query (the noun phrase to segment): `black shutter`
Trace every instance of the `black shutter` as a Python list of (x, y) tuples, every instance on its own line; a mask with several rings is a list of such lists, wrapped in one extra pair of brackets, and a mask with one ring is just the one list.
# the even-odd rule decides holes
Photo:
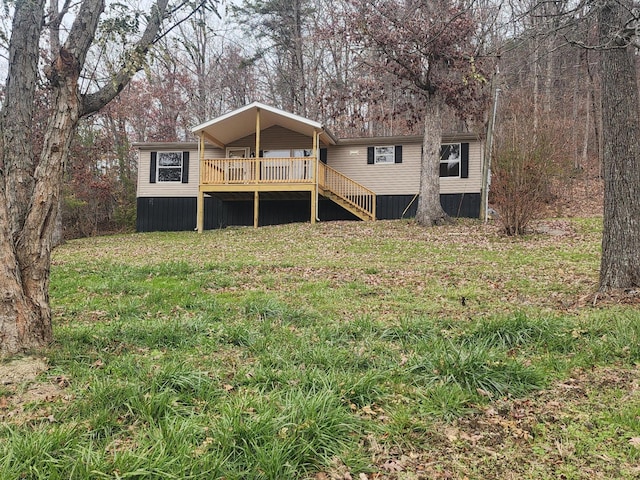
[(469, 143), (461, 143), (461, 178), (469, 178)]
[(327, 148), (321, 148), (320, 151), (320, 160), (323, 164), (327, 164)]
[(402, 145), (396, 145), (395, 148), (395, 163), (402, 163)]
[(182, 183), (188, 183), (189, 181), (189, 153), (190, 152), (187, 151), (183, 152), (182, 163)]
[(374, 147), (368, 147), (367, 150), (367, 164), (374, 164)]
[(156, 183), (157, 163), (157, 152), (151, 152), (150, 171), (149, 182), (152, 183)]
[(263, 152), (264, 154), (263, 150), (260, 150), (259, 153), (259, 157), (262, 158), (263, 156)]

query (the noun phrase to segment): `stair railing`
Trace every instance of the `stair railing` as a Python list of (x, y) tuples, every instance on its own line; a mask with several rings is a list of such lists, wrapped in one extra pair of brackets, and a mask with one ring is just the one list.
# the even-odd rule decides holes
[(334, 195), (350, 206), (356, 211), (370, 219), (375, 220), (376, 216), (376, 196), (374, 192), (324, 163), (319, 163), (318, 168), (318, 186), (322, 189)]

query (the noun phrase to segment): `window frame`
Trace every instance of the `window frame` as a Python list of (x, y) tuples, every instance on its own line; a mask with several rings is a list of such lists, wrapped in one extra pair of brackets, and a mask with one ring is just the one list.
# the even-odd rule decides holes
[[(441, 178), (447, 178), (458, 179), (462, 178), (462, 163), (463, 159), (462, 142), (453, 142), (449, 143), (445, 143), (441, 144), (440, 149), (439, 176)], [(457, 150), (458, 154), (457, 158), (457, 162), (451, 160), (451, 151), (447, 159), (443, 159), (444, 148), (452, 146), (457, 146)], [(449, 165), (452, 163), (457, 163), (457, 175), (442, 175), (442, 168), (443, 164), (447, 164), (447, 171), (450, 171)]]
[[(379, 165), (396, 164), (395, 157), (395, 145), (380, 145), (378, 146), (374, 146), (374, 150), (373, 154), (374, 164)], [(379, 157), (386, 157), (388, 158), (384, 161), (379, 160)], [(384, 149), (390, 151), (379, 152), (378, 149)]]
[[(156, 183), (182, 183), (184, 174), (184, 152), (180, 151), (172, 151), (168, 152), (164, 151), (157, 151), (156, 178)], [(162, 161), (162, 156), (166, 156), (169, 155), (180, 155), (180, 166), (170, 165), (161, 165)], [(161, 170), (172, 170), (174, 171), (179, 169), (180, 173), (179, 178), (170, 180), (162, 179), (160, 174)]]

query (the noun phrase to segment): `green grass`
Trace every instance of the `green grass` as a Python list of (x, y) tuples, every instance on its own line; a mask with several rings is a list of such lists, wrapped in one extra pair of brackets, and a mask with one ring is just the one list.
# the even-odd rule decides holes
[(516, 239), (499, 236), (494, 228), (471, 222), (426, 230), (410, 222), (339, 223), (217, 230), (204, 233), (156, 233), (94, 238), (70, 242), (54, 252), (51, 285), (55, 342), (44, 354), (50, 367), (31, 384), (54, 388), (46, 397), (31, 393), (30, 384), (0, 386), (0, 479), (169, 478), (262, 479), (363, 478), (559, 478), (635, 478), (640, 452), (632, 440), (639, 437), (640, 313), (633, 302), (592, 303), (599, 263), (600, 222), (591, 218), (566, 221), (570, 235), (555, 237), (536, 235)]

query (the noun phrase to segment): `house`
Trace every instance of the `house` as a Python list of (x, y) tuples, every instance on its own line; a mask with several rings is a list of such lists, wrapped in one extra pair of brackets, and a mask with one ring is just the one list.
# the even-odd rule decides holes
[[(181, 143), (141, 143), (134, 145), (139, 151), (137, 198), (137, 231), (211, 229), (235, 225), (262, 225), (319, 220), (358, 219), (366, 220), (407, 218), (415, 215), (419, 185), (422, 137), (406, 136), (338, 139), (319, 123), (260, 103), (253, 103), (194, 128), (193, 132), (200, 141)], [(446, 212), (453, 217), (479, 217), (483, 144), (472, 133), (443, 136), (440, 167), (441, 201)]]

